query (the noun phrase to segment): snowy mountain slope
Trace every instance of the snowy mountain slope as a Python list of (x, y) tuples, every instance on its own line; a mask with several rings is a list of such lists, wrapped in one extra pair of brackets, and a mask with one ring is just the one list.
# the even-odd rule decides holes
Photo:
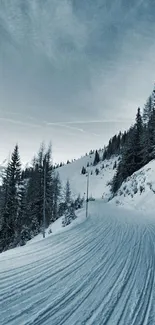
[(155, 262), (155, 219), (147, 219), (138, 212), (128, 211), (106, 204), (102, 200), (94, 202), (90, 202), (89, 210), (91, 215), (85, 222), (78, 225), (73, 229), (27, 246), (17, 248), (0, 254), (0, 325), (95, 325), (155, 325), (155, 282), (154, 278)]
[[(83, 196), (86, 191), (87, 180), (87, 176), (81, 174), (82, 167), (84, 166), (89, 173), (89, 195), (97, 199), (103, 196), (105, 203), (111, 198), (110, 185), (109, 185), (117, 169), (113, 169), (115, 162), (118, 163), (118, 157), (114, 156), (108, 160), (101, 161), (95, 166), (92, 165), (94, 160), (94, 154), (84, 157), (70, 164), (64, 166), (58, 169), (58, 170), (62, 183), (65, 184), (66, 180), (69, 179), (73, 193), (77, 195), (79, 192)], [(109, 203), (113, 202), (112, 203), (134, 209), (138, 209), (146, 211), (153, 211), (155, 207), (155, 160), (153, 160), (140, 170), (136, 172), (123, 183), (117, 194)], [(97, 176), (95, 172), (96, 168), (99, 169), (99, 173)], [(87, 163), (89, 163), (89, 167), (87, 167)]]
[(123, 183), (118, 192), (116, 196), (112, 201), (113, 202), (119, 205), (121, 205), (132, 208), (147, 211), (154, 211), (155, 207), (155, 160), (153, 160), (138, 171), (136, 172), (124, 182)]
[[(65, 185), (67, 179), (69, 179), (72, 191), (76, 195), (80, 194), (82, 197), (85, 196), (87, 183), (87, 176), (81, 174), (82, 167), (84, 166), (89, 174), (89, 195), (95, 198), (101, 198), (103, 194), (105, 199), (109, 197), (109, 193), (110, 188), (107, 184), (111, 181), (114, 175), (115, 171), (113, 168), (115, 161), (118, 161), (118, 157), (114, 157), (108, 160), (101, 161), (95, 166), (93, 166), (94, 158), (94, 154), (86, 156), (73, 162), (57, 169), (58, 172), (63, 185)], [(96, 175), (96, 167), (99, 171), (100, 174)], [(101, 150), (100, 154), (101, 158), (103, 156), (103, 152)], [(89, 162), (89, 167), (86, 166)], [(103, 167), (104, 164), (104, 169)]]

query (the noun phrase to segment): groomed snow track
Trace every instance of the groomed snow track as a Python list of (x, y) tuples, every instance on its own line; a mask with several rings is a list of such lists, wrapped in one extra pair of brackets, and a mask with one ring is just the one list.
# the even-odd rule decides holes
[(50, 237), (44, 240), (24, 247), (11, 250), (0, 255), (0, 325), (90, 325), (155, 325), (155, 221), (151, 219), (147, 220), (144, 216), (121, 209), (115, 208), (100, 201), (90, 203), (90, 215), (88, 219), (71, 230)]

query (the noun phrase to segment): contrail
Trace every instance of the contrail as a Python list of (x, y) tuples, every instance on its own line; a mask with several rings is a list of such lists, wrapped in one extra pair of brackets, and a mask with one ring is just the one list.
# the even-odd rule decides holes
[(33, 124), (26, 122), (21, 121), (19, 120), (15, 120), (8, 118), (0, 117), (0, 121), (2, 121), (14, 124), (25, 126), (37, 128), (40, 127), (44, 127), (40, 124), (34, 124), (33, 122)]
[(59, 125), (57, 126), (61, 125), (76, 124), (85, 124), (106, 123), (121, 123), (130, 122), (133, 120), (131, 119), (106, 119), (102, 120), (89, 120), (85, 121), (81, 120), (77, 121), (57, 122), (44, 122), (48, 124), (46, 125)]
[[(0, 121), (2, 121), (18, 125), (25, 126), (33, 128), (37, 128), (54, 127), (59, 127), (64, 128), (75, 131), (85, 134), (89, 134), (89, 135), (98, 137), (100, 134), (95, 133), (88, 130), (88, 131), (83, 129), (75, 126), (80, 124), (85, 125), (100, 123), (98, 124), (110, 123), (120, 123), (131, 122), (131, 120), (129, 119), (114, 119), (94, 120), (89, 120), (85, 121), (81, 120), (75, 121), (55, 122), (50, 122), (44, 121), (41, 123), (36, 123), (24, 122), (20, 120), (17, 120), (9, 118), (4, 117), (0, 117)], [(38, 120), (30, 116), (25, 116), (21, 114), (23, 117), (35, 122), (39, 121)], [(20, 116), (20, 114), (13, 113), (11, 114), (16, 115)]]
[(52, 123), (45, 122), (47, 126), (53, 126), (64, 127), (68, 129), (74, 130), (82, 133), (89, 134), (95, 136), (100, 136), (100, 134), (93, 133), (85, 130), (84, 129), (71, 126), (68, 124), (80, 124), (80, 121), (79, 123), (75, 122), (69, 122), (61, 123), (55, 122), (57, 123), (52, 122), (54, 123), (50, 122)]
[(58, 122), (52, 122), (54, 123), (46, 122), (47, 121), (43, 122), (48, 126), (55, 126), (67, 128), (72, 130), (76, 130), (83, 133), (86, 132), (81, 128), (79, 128), (68, 125), (70, 123)]

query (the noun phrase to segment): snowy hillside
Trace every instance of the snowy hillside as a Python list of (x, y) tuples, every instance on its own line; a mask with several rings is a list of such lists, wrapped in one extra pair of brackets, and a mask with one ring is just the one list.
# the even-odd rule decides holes
[(154, 211), (155, 207), (155, 160), (152, 160), (152, 161), (138, 171), (136, 172), (124, 182), (123, 183), (116, 196), (112, 201), (118, 205), (120, 205), (131, 208), (134, 208), (146, 211)]
[[(110, 184), (113, 177), (116, 171), (113, 164), (118, 163), (118, 157), (113, 156), (111, 159), (107, 160), (101, 161), (95, 166), (93, 166), (94, 154), (84, 157), (70, 164), (64, 166), (58, 169), (58, 170), (62, 183), (65, 184), (66, 180), (69, 179), (73, 193), (83, 196), (86, 191), (87, 176), (81, 174), (82, 167), (84, 166), (89, 174), (89, 195), (97, 199), (103, 198), (106, 203), (110, 198), (111, 200)], [(117, 194), (109, 203), (113, 203), (117, 205), (123, 206), (128, 208), (153, 211), (155, 208), (155, 160), (153, 160), (143, 168), (136, 172), (123, 183)], [(99, 175), (96, 175), (96, 167), (99, 171)], [(86, 165), (89, 164), (89, 167)]]
[[(66, 180), (69, 179), (73, 193), (74, 194), (80, 194), (82, 197), (85, 196), (86, 190), (87, 176), (82, 174), (81, 173), (82, 167), (86, 168), (87, 172), (89, 172), (89, 196), (96, 198), (100, 198), (103, 196), (106, 200), (109, 196), (110, 192), (110, 188), (109, 183), (112, 179), (115, 173), (114, 164), (118, 161), (118, 157), (114, 157), (108, 160), (101, 161), (95, 166), (93, 166), (94, 158), (95, 154), (85, 156), (71, 163), (59, 168), (58, 170), (62, 183), (65, 184)], [(100, 157), (102, 158), (104, 152), (100, 151)], [(96, 176), (96, 168), (100, 172)], [(89, 164), (89, 167), (86, 166)]]

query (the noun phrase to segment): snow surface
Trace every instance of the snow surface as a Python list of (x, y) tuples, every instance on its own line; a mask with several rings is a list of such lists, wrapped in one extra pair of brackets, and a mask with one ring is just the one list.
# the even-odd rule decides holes
[(152, 160), (152, 161), (136, 172), (124, 182), (123, 183), (118, 192), (116, 196), (112, 201), (119, 205), (134, 209), (143, 210), (146, 212), (154, 212), (155, 206), (155, 160)]
[(7, 325), (95, 325), (155, 325), (155, 280), (154, 276), (155, 266), (155, 219), (137, 211), (135, 212), (104, 203), (102, 199), (89, 203), (89, 218), (72, 229), (22, 247), (10, 250), (0, 255), (0, 325)]

